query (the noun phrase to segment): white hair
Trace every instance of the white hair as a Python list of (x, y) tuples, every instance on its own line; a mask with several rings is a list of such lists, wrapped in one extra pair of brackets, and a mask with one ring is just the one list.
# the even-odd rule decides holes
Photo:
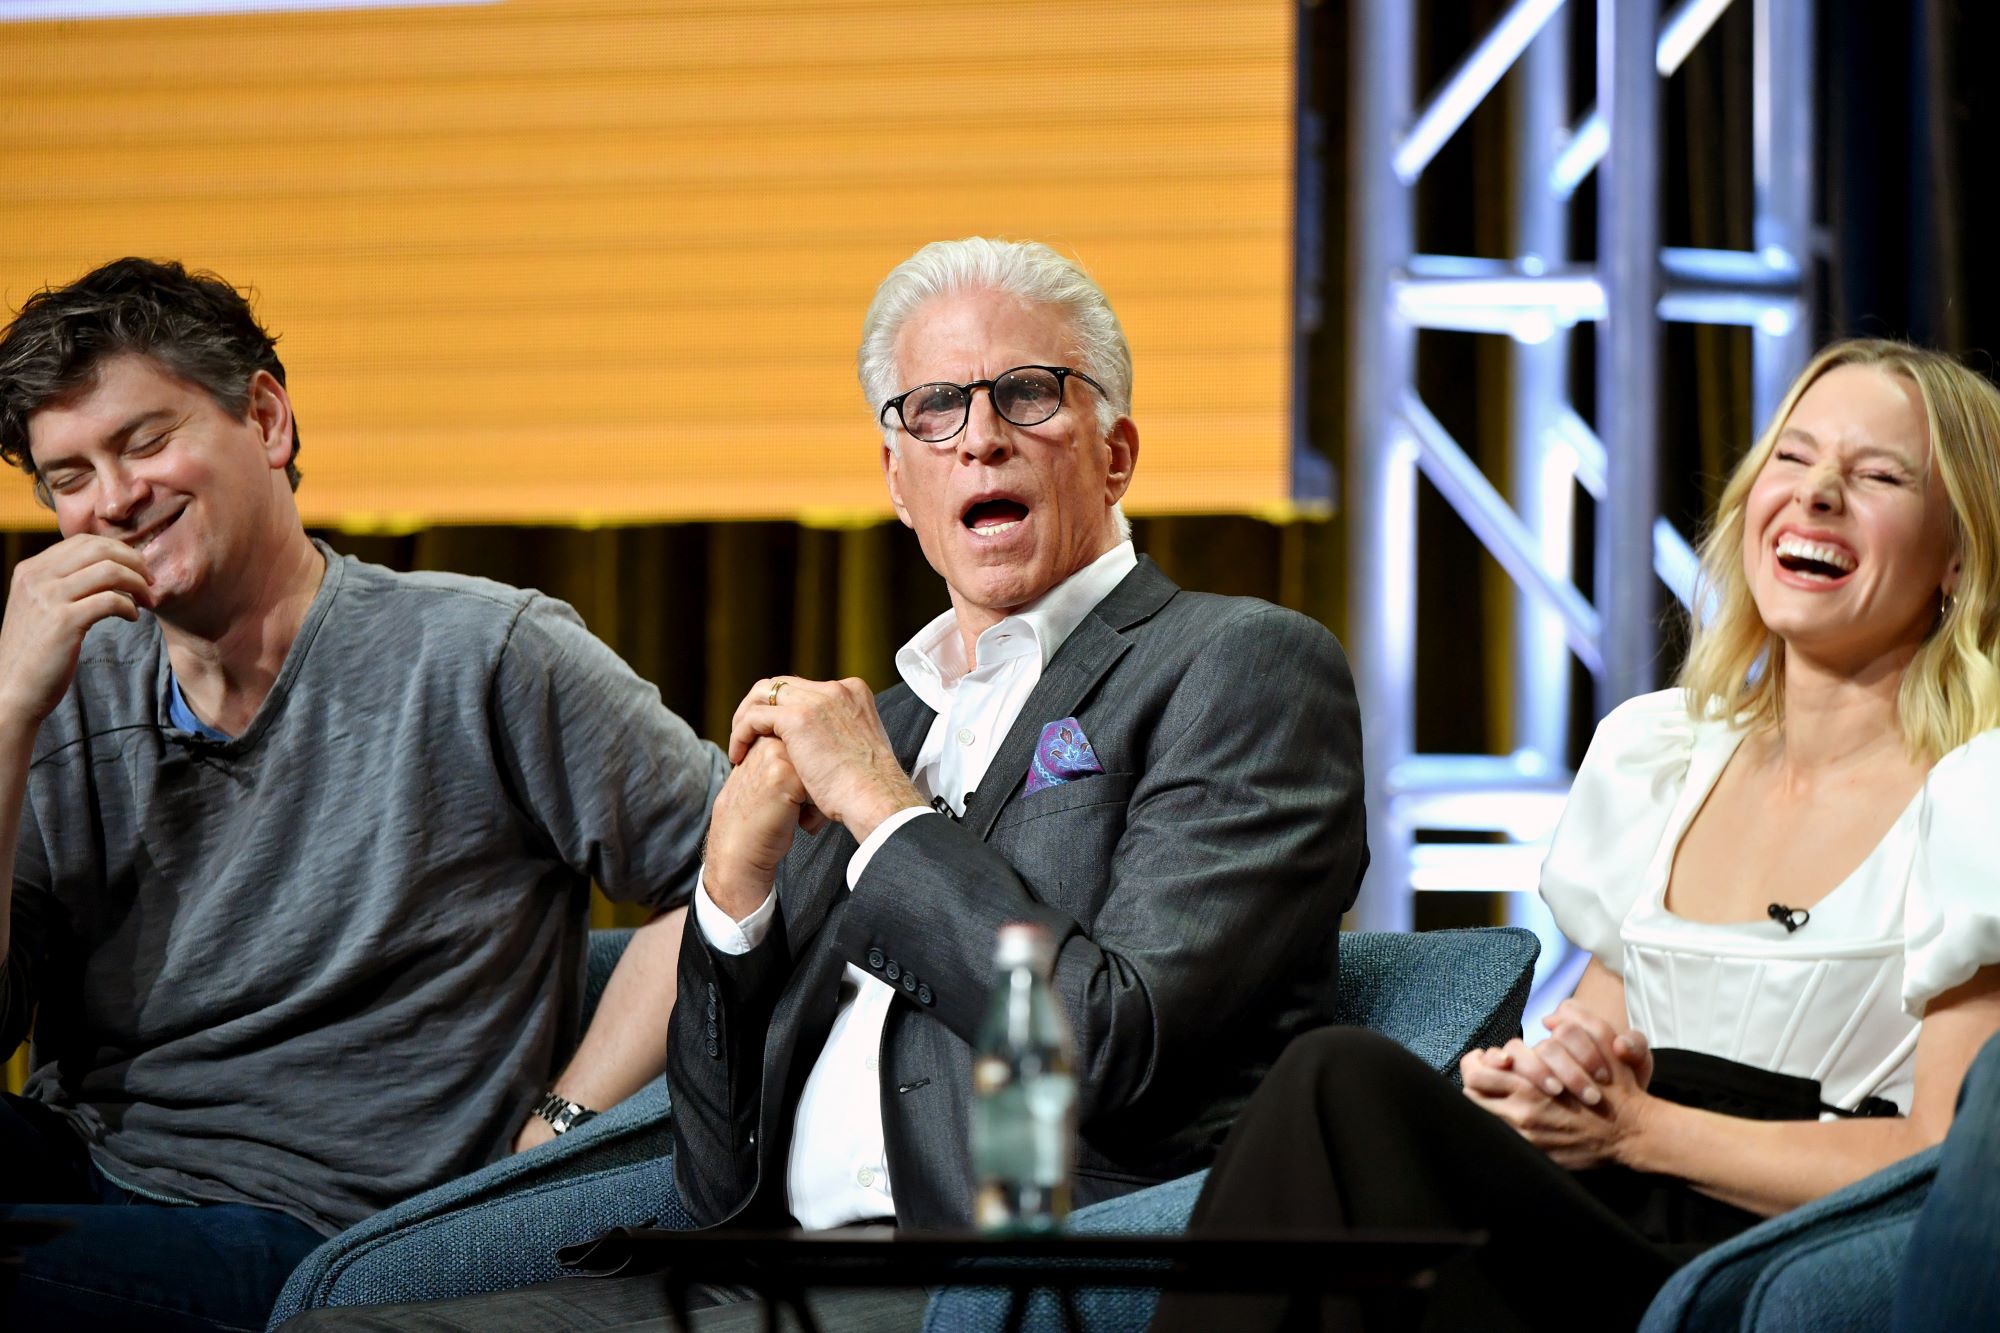
[[(929, 243), (898, 265), (881, 282), (865, 316), (857, 361), (858, 376), (870, 409), (879, 414), (883, 403), (901, 391), (895, 346), (905, 324), (920, 308), (936, 297), (974, 290), (993, 290), (1028, 302), (1056, 307), (1066, 316), (1076, 339), (1080, 368), (1102, 386), (1103, 393), (1093, 393), (1099, 429), (1108, 434), (1118, 417), (1131, 415), (1132, 358), (1123, 330), (1104, 293), (1080, 266), (1041, 242), (969, 237)], [(878, 419), (888, 449), (899, 451), (898, 429)], [(1113, 511), (1122, 540), (1131, 529), (1119, 505)]]
[[(897, 266), (883, 279), (865, 316), (858, 358), (859, 379), (872, 412), (901, 390), (895, 344), (905, 324), (924, 304), (939, 296), (988, 288), (1028, 302), (1055, 306), (1069, 319), (1082, 369), (1103, 386), (1098, 413), (1104, 430), (1131, 410), (1132, 360), (1123, 330), (1104, 293), (1081, 267), (1040, 242), (1017, 242), (972, 237), (928, 244)], [(894, 430), (886, 428), (892, 449)]]

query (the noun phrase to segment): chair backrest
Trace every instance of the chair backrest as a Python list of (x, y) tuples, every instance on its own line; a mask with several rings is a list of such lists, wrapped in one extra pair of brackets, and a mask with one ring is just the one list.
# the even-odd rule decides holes
[[(1519, 1032), (1540, 943), (1530, 931), (1510, 927), (1409, 932), (1346, 932), (1341, 937), (1336, 1022), (1368, 1027), (1394, 1039), (1455, 1080), (1459, 1057), (1474, 1047), (1500, 1045)], [(583, 1021), (587, 1025), (610, 975), (633, 933), (629, 928), (591, 930)]]
[[(1456, 1082), (1458, 1060), (1468, 1049), (1501, 1043), (1518, 1032), (1540, 946), (1531, 931), (1498, 927), (1413, 933), (1350, 932), (1342, 934), (1335, 1022), (1368, 1027), (1391, 1037)], [(1077, 1210), (1067, 1227), (1082, 1234), (1165, 1234), (1183, 1231), (1208, 1172), (1203, 1171)], [(1008, 1295), (995, 1287), (951, 1287), (940, 1292), (927, 1309), (925, 1333), (990, 1333), (1003, 1328), (1021, 1328), (1039, 1333), (1067, 1328), (1048, 1292), (1036, 1293), (1022, 1323), (1007, 1323)], [(1152, 1318), (1159, 1293), (1142, 1289), (1086, 1288), (1077, 1294), (1083, 1328), (1091, 1333), (1140, 1333)], [(1007, 1261), (986, 1261), (980, 1267), (1005, 1269)]]
[(1534, 933), (1513, 926), (1406, 933), (1349, 931), (1341, 936), (1336, 1022), (1366, 1027), (1389, 1036), (1456, 1081), (1458, 1060), (1470, 1049), (1501, 1044), (1519, 1032), (1540, 946)]
[(631, 928), (595, 929), (589, 932), (586, 980), (581, 1026), (587, 1028), (610, 977), (634, 932)]

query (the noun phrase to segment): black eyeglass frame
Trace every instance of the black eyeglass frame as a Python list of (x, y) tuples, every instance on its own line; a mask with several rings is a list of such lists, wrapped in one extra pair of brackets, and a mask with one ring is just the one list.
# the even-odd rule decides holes
[[(1029, 422), (1017, 421), (1010, 417), (994, 403), (996, 413), (1011, 424), (1024, 428), (1042, 424), (1061, 411), (1066, 401), (1066, 382), (1071, 376), (1082, 380), (1108, 399), (1108, 393), (1100, 383), (1084, 371), (1062, 366), (1026, 364), (1004, 370), (994, 377), (960, 384), (948, 381), (936, 381), (919, 384), (886, 401), (878, 412), (878, 418), (887, 426), (891, 411), (895, 412), (895, 422), (906, 433), (919, 442), (934, 445), (946, 443), (963, 433), (970, 421), (973, 391), (984, 388), (992, 400), (993, 388), (999, 380), (1020, 371), (1033, 369), (1048, 372), (1055, 376), (1058, 390), (1055, 406), (1047, 416)], [(937, 387), (951, 387), (963, 393), (965, 404), (959, 426), (948, 434), (931, 440), (915, 434), (902, 414), (902, 405), (908, 397), (920, 391)]]

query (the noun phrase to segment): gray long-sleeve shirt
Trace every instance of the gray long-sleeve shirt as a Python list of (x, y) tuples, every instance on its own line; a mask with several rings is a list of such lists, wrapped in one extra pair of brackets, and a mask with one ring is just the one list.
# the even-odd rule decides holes
[(167, 713), (170, 668), (157, 621), (105, 621), (88, 636), (74, 687), (38, 734), (13, 876), (13, 937), (0, 996), (0, 1052), (16, 1047), (39, 1004), (29, 1094), (68, 1112), (114, 1179), (167, 1197), (273, 1206), (329, 1235), (380, 1208), (499, 1157), (578, 1034), (589, 881), (616, 897), (665, 907), (685, 900), (726, 759), (692, 732), (560, 601), (458, 575), (398, 575), (324, 549), (329, 570), (272, 691), (244, 736), (214, 744), (174, 728)]

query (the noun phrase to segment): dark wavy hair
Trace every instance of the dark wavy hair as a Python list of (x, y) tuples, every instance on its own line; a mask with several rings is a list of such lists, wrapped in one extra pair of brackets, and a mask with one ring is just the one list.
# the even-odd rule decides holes
[[(38, 499), (51, 502), (28, 448), (28, 421), (35, 412), (89, 390), (104, 360), (127, 353), (148, 356), (168, 372), (202, 388), (223, 409), (239, 419), (249, 412), (249, 381), (262, 369), (283, 385), (287, 375), (275, 349), (276, 339), (258, 323), (244, 294), (212, 272), (188, 270), (178, 262), (127, 257), (107, 263), (62, 288), (48, 287), (30, 297), (0, 338), (0, 459), (21, 468), (34, 480)], [(298, 489), (299, 432), (294, 416), (292, 458), (285, 469), (293, 490)]]

